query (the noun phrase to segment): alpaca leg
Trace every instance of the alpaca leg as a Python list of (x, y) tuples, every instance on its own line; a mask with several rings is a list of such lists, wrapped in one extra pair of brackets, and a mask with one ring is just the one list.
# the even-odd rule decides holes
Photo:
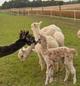
[(63, 61), (61, 60), (60, 59), (59, 66), (59, 70), (60, 72), (63, 71), (64, 67)]
[(48, 64), (50, 65), (47, 65), (46, 77), (45, 84), (46, 85), (48, 85), (49, 82), (50, 84), (53, 80), (53, 74), (52, 65)]
[(46, 72), (46, 76), (45, 85), (48, 85), (49, 82), (50, 84), (53, 80), (53, 61), (49, 60), (48, 57), (45, 57), (44, 60), (46, 64), (47, 68)]
[(71, 60), (67, 65), (67, 66), (69, 70), (73, 76), (73, 84), (77, 83), (76, 82), (76, 70), (73, 65), (73, 62)]
[(48, 85), (49, 81), (49, 70), (47, 68), (46, 73), (46, 75), (45, 86)]
[(41, 71), (43, 71), (45, 67), (45, 63), (43, 58), (41, 54), (39, 53), (37, 53), (39, 58), (39, 63), (41, 67)]
[(54, 65), (54, 69), (56, 73), (59, 71), (59, 62), (56, 62)]
[(70, 67), (70, 71), (73, 76), (73, 84), (77, 83), (76, 82), (76, 70), (73, 65), (73, 63), (71, 63), (69, 67)]
[(52, 83), (53, 81), (53, 67), (51, 66), (50, 70), (49, 68), (50, 72), (50, 76), (49, 83)]
[(64, 82), (67, 81), (68, 78), (70, 73), (67, 67), (68, 66), (65, 66), (66, 74), (64, 80)]

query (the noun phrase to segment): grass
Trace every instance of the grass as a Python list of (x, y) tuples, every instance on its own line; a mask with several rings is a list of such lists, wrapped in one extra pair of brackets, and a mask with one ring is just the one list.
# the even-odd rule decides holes
[[(65, 36), (65, 45), (70, 47), (74, 47), (76, 48), (78, 52), (78, 56), (75, 58), (74, 59), (74, 64), (76, 68), (77, 72), (77, 81), (76, 85), (74, 85), (74, 86), (79, 86), (80, 86), (80, 57), (79, 59), (80, 55), (79, 56), (80, 52), (80, 39), (77, 38), (76, 33), (80, 27), (80, 21), (73, 21), (73, 20), (57, 18), (53, 17), (31, 16), (16, 16), (8, 14), (2, 13), (0, 13), (0, 45), (6, 45), (11, 43), (17, 40), (19, 31), (24, 28), (25, 29), (31, 31), (30, 26), (32, 22), (37, 21), (43, 21), (42, 27), (47, 26), (45, 25), (53, 24), (53, 23), (60, 27), (62, 30)], [(3, 57), (5, 58), (0, 58), (0, 86), (44, 86), (45, 75), (45, 71), (41, 72), (40, 67), (40, 65), (38, 63), (38, 55), (37, 57), (36, 53), (32, 53), (29, 57), (25, 62), (20, 62), (18, 58), (17, 59), (17, 55), (18, 51), (17, 52), (11, 55), (7, 56)], [(72, 79), (70, 78), (65, 84), (63, 81), (64, 76), (64, 72), (61, 72), (61, 73), (54, 75), (57, 77), (54, 77), (54, 82), (48, 86), (73, 86)]]

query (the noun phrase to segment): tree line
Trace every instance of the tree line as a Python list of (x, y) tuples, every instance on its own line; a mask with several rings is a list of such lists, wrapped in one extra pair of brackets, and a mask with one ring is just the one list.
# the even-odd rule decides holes
[[(3, 5), (0, 7), (3, 9), (16, 8), (30, 7), (37, 7), (46, 6), (50, 6), (61, 5), (65, 4), (65, 2), (61, 1), (49, 0), (48, 1), (36, 0), (31, 1), (27, 0), (11, 0), (8, 2), (5, 1)], [(80, 2), (80, 0), (74, 0), (75, 4), (77, 2)], [(74, 2), (69, 2), (71, 1), (67, 2), (69, 5), (69, 3), (73, 3)]]

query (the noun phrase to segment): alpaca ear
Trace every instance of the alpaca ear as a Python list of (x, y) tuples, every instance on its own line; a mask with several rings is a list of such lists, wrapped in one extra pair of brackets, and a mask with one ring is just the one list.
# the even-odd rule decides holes
[(39, 24), (40, 26), (42, 23), (42, 21), (40, 21)]
[(34, 22), (34, 27), (36, 27), (36, 24)]
[(25, 51), (25, 47), (23, 47), (22, 50)]
[(24, 30), (20, 30), (20, 33), (24, 32), (22, 31)]
[(26, 31), (26, 35), (30, 34), (29, 33), (29, 31)]

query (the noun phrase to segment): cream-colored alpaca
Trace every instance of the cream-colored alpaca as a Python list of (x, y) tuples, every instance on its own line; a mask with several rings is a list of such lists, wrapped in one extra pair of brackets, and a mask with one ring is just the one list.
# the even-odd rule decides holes
[(80, 38), (80, 29), (77, 33), (77, 37)]
[(70, 73), (73, 75), (73, 84), (77, 83), (76, 82), (76, 69), (74, 68), (73, 61), (74, 54), (76, 54), (76, 50), (73, 48), (64, 47), (60, 47), (49, 49), (47, 47), (47, 42), (45, 36), (40, 35), (40, 39), (39, 43), (41, 44), (41, 53), (43, 57), (46, 64), (46, 76), (45, 85), (48, 85), (49, 82), (50, 84), (53, 80), (53, 78), (54, 66), (57, 62), (58, 64), (61, 60), (62, 61), (65, 67), (66, 73), (64, 80), (65, 82), (67, 80)]
[(56, 39), (57, 43), (58, 41), (59, 46), (64, 46), (64, 35), (59, 27), (53, 24), (42, 28), (41, 30), (40, 27), (40, 26), (42, 22), (35, 22), (31, 24), (31, 30), (33, 31), (33, 35), (34, 35), (36, 42), (39, 38), (39, 33), (44, 35), (51, 36)]

